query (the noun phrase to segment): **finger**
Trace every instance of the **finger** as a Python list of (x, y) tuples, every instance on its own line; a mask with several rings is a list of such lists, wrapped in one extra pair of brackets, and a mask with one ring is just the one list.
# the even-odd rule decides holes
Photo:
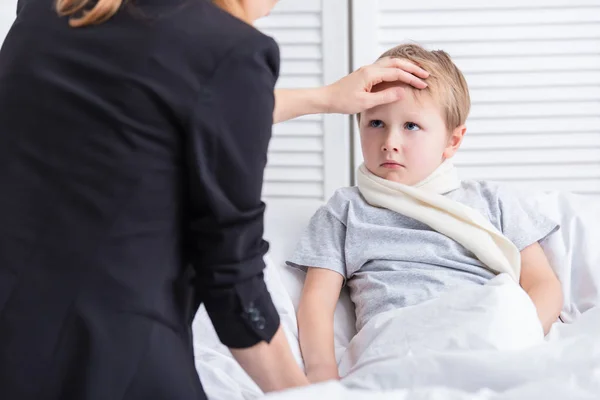
[(368, 83), (370, 87), (382, 82), (390, 82), (401, 81), (419, 89), (423, 89), (427, 87), (426, 83), (412, 74), (400, 69), (370, 66), (365, 69), (366, 77)]
[(426, 71), (417, 65), (412, 62), (408, 60), (396, 58), (388, 57), (384, 57), (376, 62), (375, 64), (382, 67), (388, 67), (399, 68), (411, 73), (422, 78), (426, 78), (429, 76), (429, 72)]
[(416, 75), (422, 78), (427, 78), (430, 74), (428, 72), (409, 60), (389, 57), (385, 57), (377, 61), (375, 64), (382, 67), (393, 68), (399, 68)]
[(372, 93), (366, 93), (365, 109), (369, 109), (377, 106), (394, 102), (399, 100), (403, 98), (405, 93), (405, 88), (395, 87), (378, 92)]

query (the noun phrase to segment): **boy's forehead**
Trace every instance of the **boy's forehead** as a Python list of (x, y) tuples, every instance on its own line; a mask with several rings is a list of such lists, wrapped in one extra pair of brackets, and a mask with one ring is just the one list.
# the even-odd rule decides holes
[(373, 87), (372, 92), (380, 92), (389, 88), (395, 88), (399, 87), (405, 89), (405, 95), (401, 100), (391, 103), (379, 105), (365, 111), (361, 114), (370, 115), (384, 111), (397, 112), (399, 109), (405, 117), (416, 117), (425, 115), (429, 115), (432, 113), (443, 114), (443, 110), (428, 90), (417, 89), (410, 85), (398, 81), (394, 82), (383, 82)]
[[(429, 91), (415, 88), (412, 86), (402, 82), (394, 81), (396, 82), (383, 82), (374, 86), (371, 91), (374, 93), (380, 92), (390, 88), (401, 88), (405, 90), (405, 93), (402, 99), (397, 102), (404, 103), (405, 106), (411, 104), (419, 108), (431, 106), (437, 106)], [(372, 110), (380, 108), (387, 105), (383, 103), (383, 105), (375, 107)], [(388, 105), (395, 104), (395, 103), (388, 104)]]
[(394, 88), (399, 87), (404, 89), (413, 90), (419, 90), (403, 82), (399, 81), (394, 81), (392, 82), (384, 82), (377, 84), (372, 87), (371, 92), (379, 92), (385, 90), (389, 88)]
[(404, 89), (405, 93), (405, 98), (409, 97), (416, 101), (420, 103), (426, 98), (426, 101), (430, 101), (436, 100), (432, 97), (432, 93), (427, 89), (418, 89), (411, 85), (398, 81), (394, 81), (392, 82), (383, 82), (373, 86), (371, 92), (375, 93), (383, 91), (387, 89), (394, 88), (400, 88)]

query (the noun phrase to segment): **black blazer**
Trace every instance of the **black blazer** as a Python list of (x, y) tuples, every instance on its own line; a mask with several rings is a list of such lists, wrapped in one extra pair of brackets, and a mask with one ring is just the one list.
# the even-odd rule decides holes
[[(280, 322), (263, 280), (263, 258), (268, 246), (262, 239), (264, 205), (261, 201), (262, 178), (272, 126), (273, 92), (280, 62), (276, 42), (204, 0), (133, 0), (108, 22), (96, 26), (74, 29), (53, 10), (54, 0), (20, 0), (18, 16), (0, 51), (0, 400), (45, 399), (189, 399), (205, 397), (194, 366), (190, 333), (191, 321), (199, 303), (204, 303), (222, 342), (231, 347), (248, 347), (265, 340), (270, 342)], [(195, 279), (185, 270), (192, 265)]]

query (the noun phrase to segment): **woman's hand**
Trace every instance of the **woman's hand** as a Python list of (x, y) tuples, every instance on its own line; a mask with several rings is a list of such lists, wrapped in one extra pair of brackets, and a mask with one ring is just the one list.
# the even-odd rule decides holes
[(308, 379), (311, 384), (332, 380), (340, 380), (340, 378), (337, 365), (335, 363), (331, 365), (319, 365), (307, 368), (306, 374)]
[(280, 391), (289, 388), (308, 385), (310, 382), (298, 365), (291, 351), (286, 337), (282, 327), (279, 327), (271, 342), (272, 343), (261, 342), (249, 348), (239, 349), (230, 348), (231, 353), (237, 361), (247, 373), (265, 393), (275, 391)]
[(421, 90), (428, 86), (421, 78), (427, 78), (429, 73), (407, 60), (386, 57), (373, 64), (363, 67), (334, 83), (323, 88), (329, 106), (327, 112), (334, 113), (355, 114), (376, 106), (400, 100), (405, 90), (399, 87), (394, 87), (375, 93), (370, 92), (374, 85), (384, 82), (402, 82)]
[(429, 74), (424, 70), (409, 61), (395, 58), (383, 58), (375, 63), (361, 68), (332, 84), (317, 89), (281, 89), (275, 90), (276, 103), (273, 118), (275, 123), (281, 122), (308, 114), (331, 113), (354, 114), (379, 105), (396, 101), (403, 97), (404, 89), (398, 87), (394, 87), (375, 93), (371, 93), (371, 89), (380, 82), (403, 82), (421, 90), (427, 86), (420, 78), (427, 78)]

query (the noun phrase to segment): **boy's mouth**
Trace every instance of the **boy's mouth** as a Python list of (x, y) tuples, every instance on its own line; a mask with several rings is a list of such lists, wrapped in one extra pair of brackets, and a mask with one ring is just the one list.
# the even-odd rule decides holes
[(404, 165), (401, 164), (395, 161), (389, 160), (388, 160), (384, 162), (379, 166), (381, 167), (389, 169), (397, 169), (404, 168)]

